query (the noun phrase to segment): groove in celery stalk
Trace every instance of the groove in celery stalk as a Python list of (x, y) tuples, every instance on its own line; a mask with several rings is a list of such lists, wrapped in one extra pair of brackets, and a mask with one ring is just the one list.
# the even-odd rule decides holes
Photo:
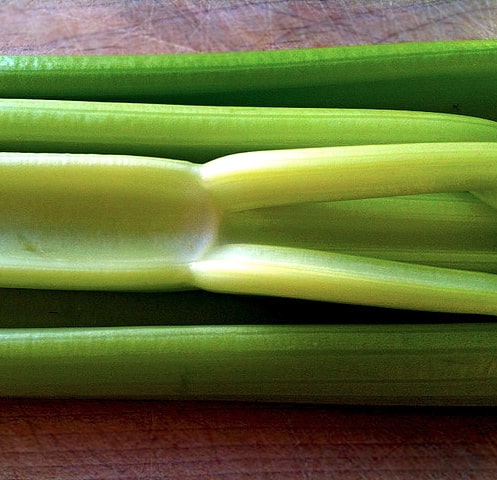
[(428, 194), (366, 199), (308, 203), (262, 208), (225, 214), (221, 226), (219, 244), (241, 243), (302, 248), (364, 256), (444, 267), (497, 273), (497, 252), (495, 246), (497, 235), (497, 212), (468, 192)]
[(495, 190), (482, 190), (484, 191), (472, 192), (472, 193), (483, 202), (497, 210), (497, 191)]

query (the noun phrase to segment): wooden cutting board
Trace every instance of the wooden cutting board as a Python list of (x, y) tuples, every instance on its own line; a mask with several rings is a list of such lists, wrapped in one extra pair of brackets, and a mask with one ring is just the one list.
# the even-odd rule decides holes
[(5, 0), (0, 3), (0, 54), (108, 54), (186, 52), (313, 47), (347, 44), (478, 38), (493, 37), (497, 31), (496, 5), (493, 1), (467, 0), (463, 2), (452, 0), (423, 1), (405, 0), (390, 1), (360, 0), (345, 1), (309, 0), (202, 0), (198, 1), (186, 0), (161, 1), (151, 0), (86, 0)]
[[(385, 408), (182, 402), (101, 401), (2, 399), (0, 403), (0, 477), (8, 479), (162, 479), (221, 479), (225, 480), (308, 479), (497, 479), (497, 415), (496, 410)], [(121, 54), (219, 51), (311, 47), (350, 44), (480, 38), (497, 38), (497, 3), (478, 0), (390, 1), (262, 0), (142, 0), (5, 0), (0, 2), (0, 54)]]

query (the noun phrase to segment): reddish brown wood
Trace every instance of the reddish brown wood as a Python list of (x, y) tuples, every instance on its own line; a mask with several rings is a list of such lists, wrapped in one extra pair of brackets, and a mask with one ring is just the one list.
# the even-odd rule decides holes
[(335, 0), (175, 0), (171, 1), (161, 0), (3, 0), (0, 4), (0, 54), (110, 54), (214, 51), (314, 47), (344, 44), (483, 38), (495, 37), (497, 30), (497, 6), (494, 1), (468, 0), (462, 2), (447, 0), (432, 2), (421, 0), (376, 1), (372, 0), (339, 1)]
[(313, 478), (334, 479), (492, 479), (497, 477), (497, 411), (476, 409), (432, 409), (351, 407), (203, 402), (26, 400), (0, 400), (0, 469), (2, 478), (73, 479), (181, 479), (185, 480), (228, 479), (303, 479)]

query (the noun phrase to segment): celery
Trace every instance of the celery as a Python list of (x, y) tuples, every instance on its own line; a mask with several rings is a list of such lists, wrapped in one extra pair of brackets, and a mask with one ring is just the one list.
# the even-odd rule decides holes
[(0, 143), (2, 151), (97, 153), (131, 154), (183, 159), (201, 163), (225, 155), (244, 151), (349, 145), (477, 141), (482, 142), (497, 141), (497, 123), (479, 118), (417, 111), (393, 111), (354, 109), (235, 107), (220, 107), (201, 105), (167, 105), (20, 99), (0, 99)]
[(224, 217), (220, 232), (220, 244), (245, 243), (304, 248), (316, 250), (342, 253), (453, 268), (497, 273), (497, 253), (494, 248), (497, 235), (496, 212), (468, 192), (450, 193), (414, 195), (333, 202), (318, 202), (256, 209), (230, 213)]
[[(133, 158), (1, 154), (0, 281), (0, 290), (0, 395), (269, 400), (353, 403), (496, 405), (497, 392), (494, 372), (497, 302), (495, 146), (495, 121), (496, 41), (487, 40), (215, 54), (100, 57), (0, 56), (0, 143), (4, 151), (141, 155)], [(201, 163), (239, 151), (301, 149), (296, 151), (235, 155), (204, 166), (142, 157), (169, 157)], [(174, 288), (213, 290), (174, 292)]]
[(497, 42), (493, 39), (481, 40), (386, 44), (265, 51), (170, 55), (106, 56), (0, 56), (0, 97), (12, 97), (147, 102), (204, 105), (229, 105), (295, 107), (323, 107), (414, 110), (454, 113), (497, 119), (494, 106), (496, 98), (492, 87), (496, 82)]
[(493, 323), (456, 323), (433, 325), (412, 324), (396, 325), (263, 325), (76, 328), (0, 329), (0, 395), (39, 397), (92, 397), (241, 400), (377, 404), (496, 405), (497, 379), (494, 366), (497, 325)]
[[(3, 255), (0, 265), (0, 283), (7, 287), (134, 290), (203, 289), (217, 292), (267, 295), (398, 308), (497, 315), (497, 276), (478, 264), (494, 257), (492, 249), (494, 210), (473, 198), (482, 220), (476, 220), (475, 238), (485, 235), (479, 244), (463, 233), (454, 236), (449, 254), (430, 231), (419, 232), (432, 249), (395, 259), (395, 247), (383, 247), (384, 255), (359, 254), (344, 240), (340, 249), (334, 250), (332, 244), (316, 250), (298, 242), (290, 246), (256, 238), (232, 238), (226, 233), (237, 226), (232, 220), (240, 212), (287, 205), (302, 209), (321, 201), (336, 203), (339, 211), (349, 201), (380, 197), (379, 202), (401, 195), (489, 190), (497, 181), (497, 150), (494, 143), (460, 142), (356, 146), (251, 152), (226, 156), (201, 165), (184, 161), (142, 157), (102, 155), (4, 153), (0, 157), (0, 172), (4, 180), (2, 226)], [(407, 250), (415, 248), (408, 236), (402, 240), (398, 232), (396, 239)], [(331, 240), (325, 232), (317, 247)], [(358, 204), (358, 212), (366, 216), (369, 210)], [(452, 265), (459, 262), (467, 267), (466, 271)], [(450, 202), (448, 207), (462, 214)], [(431, 215), (423, 215), (429, 225)]]

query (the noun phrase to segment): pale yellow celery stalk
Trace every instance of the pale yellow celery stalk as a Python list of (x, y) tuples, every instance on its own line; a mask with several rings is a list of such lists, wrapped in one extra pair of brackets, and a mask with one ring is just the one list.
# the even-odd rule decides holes
[(292, 248), (234, 244), (218, 247), (204, 259), (193, 264), (194, 282), (198, 287), (215, 292), (266, 295), (345, 303), (352, 303), (393, 308), (497, 315), (497, 275), (369, 258), (351, 255)]
[(230, 155), (210, 162), (201, 167), (201, 173), (204, 184), (212, 196), (228, 211), (239, 211), (276, 205), (395, 196), (422, 193), (489, 190), (497, 186), (497, 143), (458, 142), (454, 143), (395, 144), (385, 145), (333, 147), (256, 152)]
[(112, 155), (3, 154), (0, 159), (4, 209), (0, 218), (0, 229), (3, 255), (0, 260), (0, 285), (13, 287), (130, 290), (164, 290), (182, 288), (202, 288), (212, 291), (280, 296), (391, 307), (497, 315), (497, 275), (384, 260), (310, 249), (240, 243), (235, 245), (221, 243), (219, 233), (227, 214), (248, 209), (310, 202), (382, 197), (424, 193), (487, 190), (497, 184), (497, 143), (449, 143), (445, 144), (403, 144), (344, 147), (246, 153), (222, 158), (203, 165), (164, 159)]

